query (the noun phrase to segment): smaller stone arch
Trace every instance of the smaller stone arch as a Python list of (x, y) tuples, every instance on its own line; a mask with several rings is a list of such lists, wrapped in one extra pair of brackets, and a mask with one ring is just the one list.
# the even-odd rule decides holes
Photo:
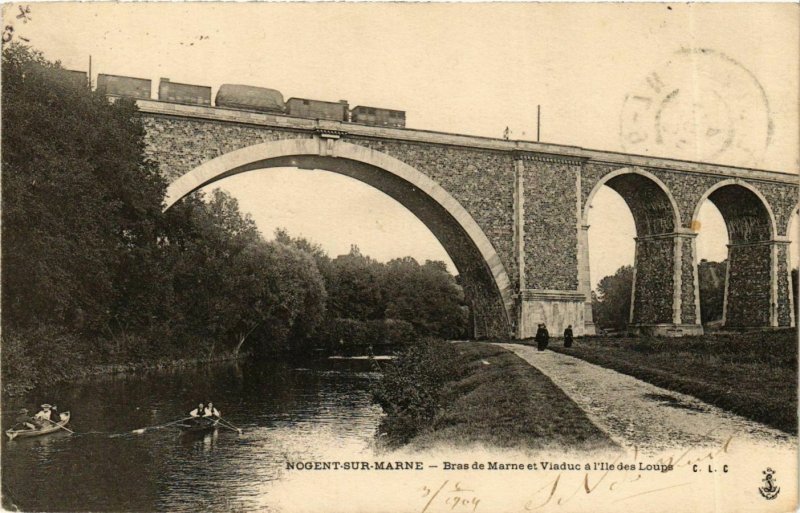
[[(697, 319), (696, 268), (694, 264), (693, 238), (684, 230), (678, 204), (669, 187), (653, 173), (638, 167), (626, 167), (607, 173), (594, 185), (583, 206), (582, 217), (583, 225), (588, 226), (589, 209), (596, 194), (604, 185), (618, 193), (625, 201), (632, 214), (636, 226), (635, 247), (629, 325), (633, 331), (665, 335), (702, 333), (702, 329)], [(588, 240), (584, 245), (588, 260)]]
[(693, 229), (699, 226), (699, 213), (702, 206), (705, 201), (710, 199), (720, 211), (727, 226), (728, 222), (725, 211), (713, 200), (712, 195), (723, 188), (737, 186), (747, 190), (755, 196), (763, 207), (769, 221), (769, 238), (771, 239), (775, 237), (777, 233), (777, 225), (774, 213), (769, 202), (763, 194), (755, 187), (746, 181), (736, 178), (719, 181), (705, 191), (696, 204), (692, 216), (691, 225)]
[(603, 176), (594, 186), (587, 197), (583, 206), (582, 219), (583, 225), (588, 225), (588, 221), (589, 211), (594, 197), (601, 188), (613, 180), (625, 175), (639, 175), (649, 180), (659, 188), (664, 194), (671, 206), (672, 214), (673, 229), (677, 229), (682, 226), (678, 205), (673, 195), (665, 183), (652, 173), (643, 169), (636, 167), (627, 167), (618, 169)]
[(769, 202), (757, 187), (741, 179), (732, 178), (719, 181), (705, 191), (695, 206), (692, 219), (692, 228), (699, 232), (699, 211), (706, 200), (711, 201), (721, 213), (728, 233), (728, 247), (723, 306), (723, 324), (727, 327), (761, 327), (789, 325), (793, 322), (787, 294), (790, 290), (787, 262), (788, 256), (788, 241), (778, 237), (776, 218)]

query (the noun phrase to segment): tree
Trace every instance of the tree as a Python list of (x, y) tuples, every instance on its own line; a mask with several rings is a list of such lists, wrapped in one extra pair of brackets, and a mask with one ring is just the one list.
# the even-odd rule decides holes
[(704, 259), (698, 265), (699, 294), (700, 298), (701, 320), (702, 324), (722, 319), (725, 288), (725, 279), (727, 267), (727, 262), (710, 262)]
[(400, 259), (394, 259), (387, 264), (384, 276), (384, 295), (386, 299), (386, 318), (410, 321), (418, 334), (450, 338), (456, 338), (463, 335), (467, 319), (466, 313), (462, 307), (464, 299), (463, 291), (447, 271), (444, 262), (427, 261), (422, 267), (411, 256)]
[(154, 165), (143, 156), (143, 128), (135, 116), (135, 104), (121, 100), (112, 105), (102, 96), (61, 78), (60, 64), (47, 62), (41, 54), (15, 42), (3, 48), (2, 77), (2, 155), (3, 243), (2, 248), (3, 328), (23, 328), (48, 323), (93, 335), (109, 329), (116, 310), (128, 307), (122, 297), (136, 296), (137, 283), (147, 283), (147, 274), (130, 275), (143, 269), (135, 263), (149, 259), (156, 247), (157, 231), (154, 220), (160, 213), (166, 185)]
[(230, 350), (236, 352), (243, 347), (262, 353), (293, 348), (306, 342), (324, 317), (326, 294), (323, 280), (311, 256), (293, 246), (263, 240), (250, 216), (240, 212), (236, 199), (216, 188), (207, 200), (199, 193), (186, 198), (168, 212), (169, 226), (165, 244), (172, 276), (174, 304), (172, 318), (181, 320), (171, 331), (180, 335), (197, 350), (211, 353)]
[(325, 282), (326, 290), (333, 280), (333, 275), (332, 260), (320, 244), (308, 240), (302, 237), (292, 237), (285, 228), (277, 228), (275, 231), (275, 241), (286, 246), (292, 247), (301, 251), (309, 255), (314, 261)]
[(358, 247), (353, 245), (350, 252), (345, 255), (341, 255), (332, 260), (330, 281), (326, 284), (328, 291), (328, 307), (333, 317), (363, 320), (385, 319), (385, 305), (382, 284), (383, 266), (369, 257), (362, 255)]
[(173, 304), (171, 316), (181, 321), (170, 332), (191, 340), (201, 350), (204, 341), (212, 347), (216, 342), (230, 340), (241, 331), (240, 318), (251, 308), (249, 290), (242, 290), (243, 275), (251, 270), (242, 264), (243, 254), (262, 240), (253, 220), (240, 212), (237, 201), (225, 192), (215, 188), (207, 202), (202, 194), (197, 193), (177, 204), (168, 213), (164, 255), (171, 280)]
[(593, 295), (593, 316), (595, 321), (601, 328), (610, 329), (624, 329), (629, 322), (633, 273), (633, 266), (621, 266), (613, 276), (606, 276), (598, 283), (597, 293)]
[(237, 334), (237, 350), (249, 337), (254, 340), (250, 346), (257, 352), (265, 353), (270, 351), (303, 348), (324, 318), (326, 297), (324, 283), (311, 257), (298, 249), (275, 242), (260, 241), (245, 248), (232, 263), (235, 270), (234, 303), (238, 306), (231, 331)]

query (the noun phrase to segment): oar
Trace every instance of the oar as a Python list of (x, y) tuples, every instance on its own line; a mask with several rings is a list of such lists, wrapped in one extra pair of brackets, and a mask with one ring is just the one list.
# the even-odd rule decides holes
[(71, 430), (65, 427), (65, 426), (52, 421), (53, 420), (48, 419), (44, 419), (60, 428), (65, 430), (69, 432), (70, 433), (74, 434), (74, 431)]
[(167, 423), (159, 425), (142, 428), (131, 431), (130, 433), (141, 434), (148, 430), (152, 429), (156, 429), (165, 427), (185, 421), (195, 417), (188, 417), (177, 420)]
[(219, 422), (222, 423), (223, 426), (236, 431), (240, 434), (242, 434), (242, 429), (239, 428), (235, 426), (229, 422), (219, 418)]

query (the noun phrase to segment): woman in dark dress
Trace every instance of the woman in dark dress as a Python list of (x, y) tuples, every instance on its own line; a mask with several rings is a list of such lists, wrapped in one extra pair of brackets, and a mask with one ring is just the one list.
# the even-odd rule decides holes
[(549, 342), (549, 334), (544, 323), (539, 325), (535, 338), (536, 343), (537, 341), (537, 348), (540, 352), (546, 349)]
[(564, 334), (564, 347), (567, 348), (571, 347), (573, 342), (573, 335), (572, 326), (570, 325), (565, 329)]

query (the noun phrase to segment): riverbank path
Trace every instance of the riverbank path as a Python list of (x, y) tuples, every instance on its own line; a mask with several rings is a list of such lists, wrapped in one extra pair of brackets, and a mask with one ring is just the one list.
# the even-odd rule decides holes
[(689, 446), (720, 446), (730, 439), (751, 444), (779, 449), (796, 450), (797, 442), (791, 435), (726, 411), (688, 395), (668, 390), (606, 368), (595, 365), (574, 357), (550, 351), (538, 352), (535, 347), (500, 342), (498, 345), (513, 352), (544, 374), (582, 408), (591, 420), (621, 446), (654, 453), (663, 450)]

